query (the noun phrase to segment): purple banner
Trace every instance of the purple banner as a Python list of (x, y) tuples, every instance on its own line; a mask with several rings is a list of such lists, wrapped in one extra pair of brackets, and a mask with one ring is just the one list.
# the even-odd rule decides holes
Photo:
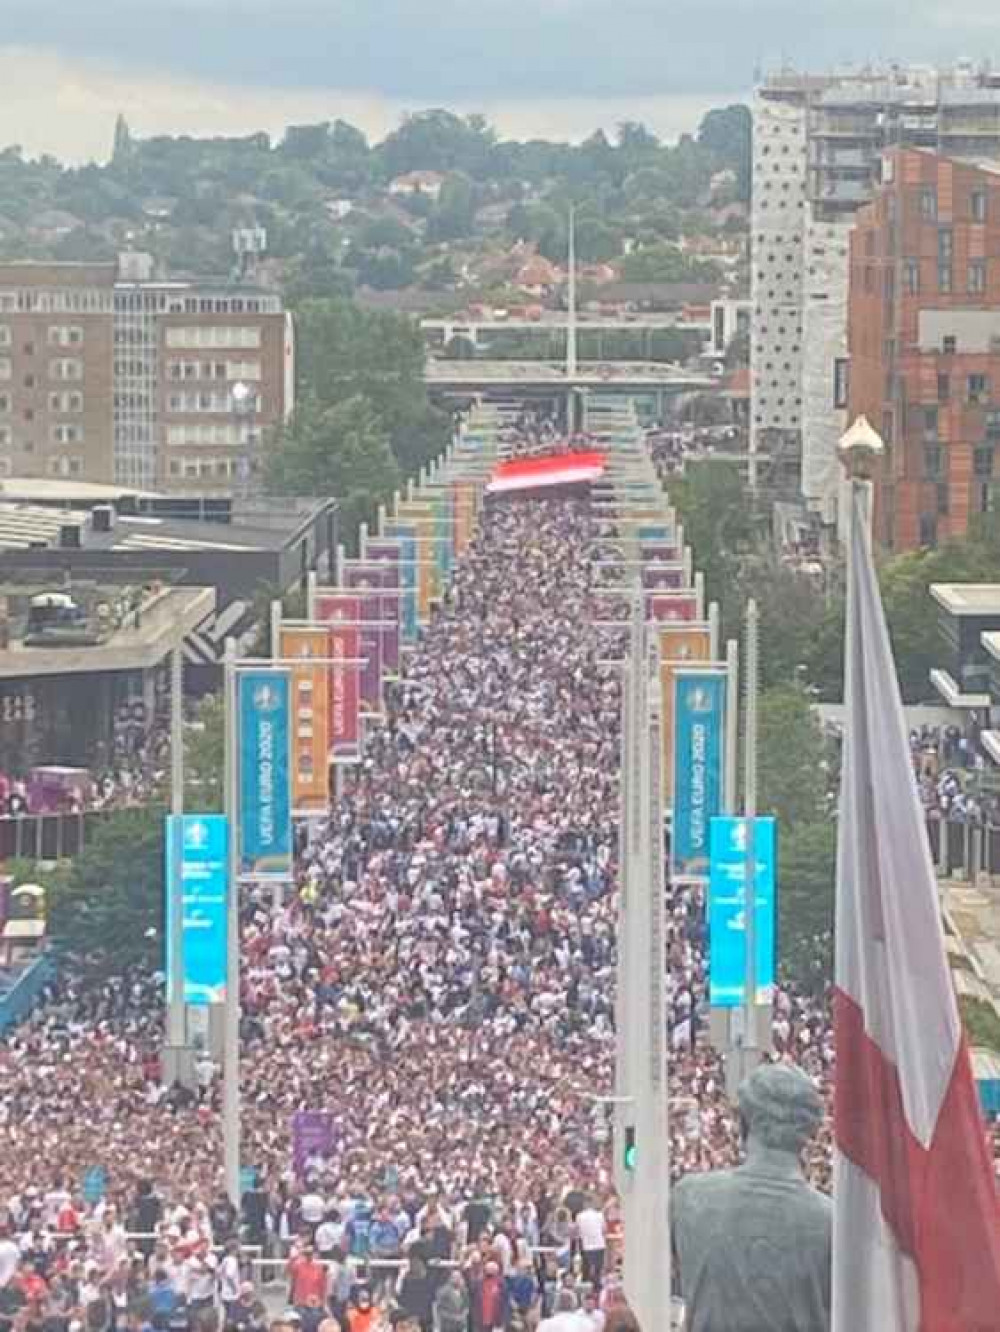
[(367, 559), (346, 561), (344, 567), (344, 583), (353, 589), (382, 588), (386, 594), (380, 597), (381, 644), (381, 664), (383, 679), (387, 675), (397, 676), (399, 670), (401, 626), (401, 601), (400, 574), (398, 557), (391, 561), (369, 555)]
[(643, 567), (641, 571), (643, 589), (678, 589), (682, 588), (684, 575), (682, 566), (665, 567), (661, 565)]
[(328, 1111), (298, 1111), (293, 1114), (291, 1122), (291, 1131), (293, 1166), (295, 1174), (299, 1179), (305, 1176), (307, 1162), (314, 1157), (329, 1158), (333, 1147), (333, 1115)]
[(380, 621), (382, 606), (380, 571), (368, 568), (346, 561), (343, 568), (343, 585), (358, 595), (359, 613), (360, 656), (366, 660), (360, 671), (360, 695), (363, 707), (370, 711), (381, 711), (382, 703), (381, 695), (383, 663), (382, 658), (382, 632), (378, 623), (366, 624)]

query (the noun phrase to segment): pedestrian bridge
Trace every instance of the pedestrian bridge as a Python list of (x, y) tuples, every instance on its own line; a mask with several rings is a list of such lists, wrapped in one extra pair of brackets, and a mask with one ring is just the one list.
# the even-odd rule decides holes
[(718, 386), (718, 381), (706, 375), (664, 362), (591, 361), (579, 363), (573, 374), (568, 373), (565, 361), (467, 360), (428, 359), (425, 370), (425, 382), (430, 390), (477, 392), (502, 391), (597, 389), (605, 391), (662, 391), (681, 392), (707, 390)]

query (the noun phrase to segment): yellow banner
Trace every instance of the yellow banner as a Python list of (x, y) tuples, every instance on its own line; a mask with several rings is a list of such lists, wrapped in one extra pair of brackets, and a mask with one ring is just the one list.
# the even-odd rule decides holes
[(674, 721), (674, 676), (676, 667), (694, 662), (707, 662), (711, 660), (711, 640), (709, 627), (673, 622), (659, 626), (658, 634), (660, 655), (661, 731), (663, 760), (662, 769), (662, 787), (665, 806), (672, 803)]
[[(331, 748), (329, 694), (329, 667), (323, 659), (330, 657), (330, 638), (326, 629), (287, 625), (281, 627), (279, 635), (279, 657), (292, 661), (291, 670), (292, 765), (291, 776), (293, 810), (298, 813), (326, 813), (329, 807), (328, 757)], [(309, 663), (311, 658), (317, 658), (316, 664)]]

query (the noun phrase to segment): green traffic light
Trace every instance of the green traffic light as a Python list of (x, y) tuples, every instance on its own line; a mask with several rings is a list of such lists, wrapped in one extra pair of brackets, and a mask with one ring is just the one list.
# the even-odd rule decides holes
[(635, 1129), (632, 1127), (626, 1127), (625, 1133), (624, 1154), (624, 1161), (625, 1169), (629, 1171), (635, 1171), (637, 1163), (637, 1148), (635, 1138)]

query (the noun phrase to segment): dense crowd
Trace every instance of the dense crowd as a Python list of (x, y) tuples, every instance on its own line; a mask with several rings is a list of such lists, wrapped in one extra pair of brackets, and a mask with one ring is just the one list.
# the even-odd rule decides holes
[[(247, 891), (242, 906), (243, 1158), (259, 1178), (244, 1198), (244, 1237), (264, 1254), (292, 1260), (289, 1317), (365, 1332), (400, 1314), (441, 1332), (489, 1332), (549, 1314), (566, 1330), (626, 1326), (614, 1275), (620, 1220), (610, 1170), (610, 1128), (590, 1097), (612, 1085), (620, 682), (593, 621), (608, 609), (593, 593), (594, 520), (584, 501), (546, 500), (490, 508), (439, 609), (323, 828), (301, 856), (295, 894), (278, 906), (263, 888)], [(0, 1217), (20, 1240), (0, 1238), (0, 1280), (21, 1332), (54, 1310), (61, 1327), (169, 1326), (170, 1310), (154, 1319), (155, 1296), (223, 1311), (230, 1325), (254, 1327), (261, 1316), (226, 1250), (238, 1223), (221, 1192), (219, 1086), (211, 1058), (199, 1058), (194, 1089), (161, 1086), (158, 978), (131, 975), (104, 987), (69, 978), (34, 1018), (0, 1043)], [(705, 906), (697, 889), (667, 886), (667, 957), (674, 1173), (733, 1163), (739, 1135), (717, 1057), (704, 1040)], [(776, 1046), (825, 1083), (833, 1050), (824, 1009), (783, 993), (776, 1006)], [(290, 1121), (300, 1108), (333, 1112), (332, 1146), (296, 1177), (291, 1168)], [(829, 1144), (820, 1140), (809, 1163), (814, 1179), (828, 1182)], [(324, 1276), (296, 1284), (295, 1267), (319, 1258)], [(104, 1174), (90, 1201), (77, 1192), (95, 1165)]]

